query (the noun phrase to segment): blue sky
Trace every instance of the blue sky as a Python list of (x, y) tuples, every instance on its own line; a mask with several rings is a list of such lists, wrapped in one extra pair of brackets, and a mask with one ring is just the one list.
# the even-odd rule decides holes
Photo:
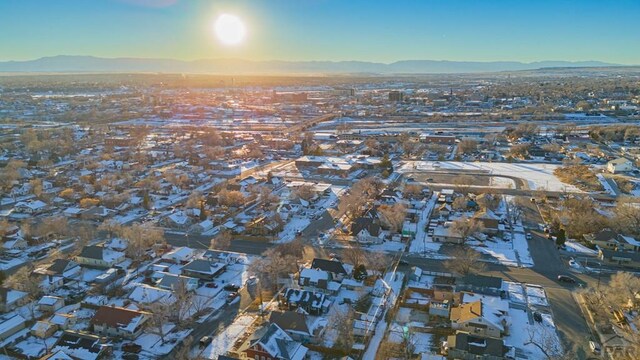
[[(0, 60), (24, 60), (57, 55), (91, 55), (105, 57), (157, 57), (189, 60), (207, 58), (243, 58), (255, 60), (357, 60), (387, 62), (409, 59), (488, 61), (511, 60), (528, 62), (542, 60), (597, 60), (625, 64), (640, 64), (640, 31), (637, 25), (640, 14), (640, 0), (511, 0), (237, 0), (0, 0)], [(225, 46), (216, 39), (211, 29), (213, 21), (220, 13), (231, 13), (243, 19), (249, 31), (246, 40), (238, 46)]]

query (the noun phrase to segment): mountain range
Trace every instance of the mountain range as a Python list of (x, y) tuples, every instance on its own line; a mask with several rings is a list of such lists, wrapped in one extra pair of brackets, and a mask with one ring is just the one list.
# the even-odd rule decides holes
[(542, 61), (529, 63), (510, 61), (484, 62), (464, 61), (409, 60), (399, 61), (387, 64), (375, 62), (357, 61), (257, 61), (238, 59), (208, 59), (188, 61), (171, 59), (151, 58), (105, 58), (90, 56), (75, 56), (62, 55), (23, 61), (12, 61), (0, 62), (0, 72), (54, 72), (69, 72), (73, 73), (84, 72), (98, 73), (149, 72), (176, 73), (256, 74), (425, 74), (468, 73), (532, 70), (544, 68), (598, 67), (621, 66), (616, 64), (594, 61), (571, 62), (567, 61)]

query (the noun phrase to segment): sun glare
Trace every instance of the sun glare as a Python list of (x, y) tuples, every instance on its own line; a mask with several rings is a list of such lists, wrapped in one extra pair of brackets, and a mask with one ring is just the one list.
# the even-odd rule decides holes
[(239, 44), (244, 39), (246, 32), (245, 26), (241, 19), (234, 15), (226, 14), (222, 14), (216, 19), (214, 26), (215, 34), (222, 43), (230, 45)]

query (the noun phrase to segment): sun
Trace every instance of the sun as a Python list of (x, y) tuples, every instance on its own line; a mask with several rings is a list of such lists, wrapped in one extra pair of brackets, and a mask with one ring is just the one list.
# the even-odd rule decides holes
[(226, 14), (222, 14), (215, 20), (214, 26), (215, 34), (222, 43), (229, 45), (235, 45), (241, 43), (246, 34), (246, 29), (244, 24), (240, 18), (234, 15)]

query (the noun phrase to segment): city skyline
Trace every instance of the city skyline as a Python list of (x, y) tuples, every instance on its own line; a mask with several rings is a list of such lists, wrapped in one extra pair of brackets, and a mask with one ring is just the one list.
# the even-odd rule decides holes
[[(632, 1), (617, 2), (615, 7), (596, 1), (482, 2), (458, 1), (453, 4), (444, 1), (376, 3), (361, 1), (284, 1), (272, 2), (258, 1), (110, 0), (86, 2), (71, 0), (51, 2), (31, 0), (3, 2), (0, 6), (0, 16), (7, 31), (0, 33), (0, 61), (27, 60), (59, 55), (84, 55), (111, 58), (161, 58), (185, 60), (235, 58), (259, 61), (277, 60), (292, 61), (365, 61), (387, 63), (402, 60), (505, 61), (532, 62), (550, 60), (575, 61), (600, 61), (626, 65), (640, 64), (640, 49), (632, 45), (640, 42), (640, 35), (633, 31), (633, 20), (640, 12), (640, 4)], [(246, 37), (241, 43), (230, 46), (217, 40), (212, 27), (217, 17), (227, 13), (239, 17), (246, 26)]]

